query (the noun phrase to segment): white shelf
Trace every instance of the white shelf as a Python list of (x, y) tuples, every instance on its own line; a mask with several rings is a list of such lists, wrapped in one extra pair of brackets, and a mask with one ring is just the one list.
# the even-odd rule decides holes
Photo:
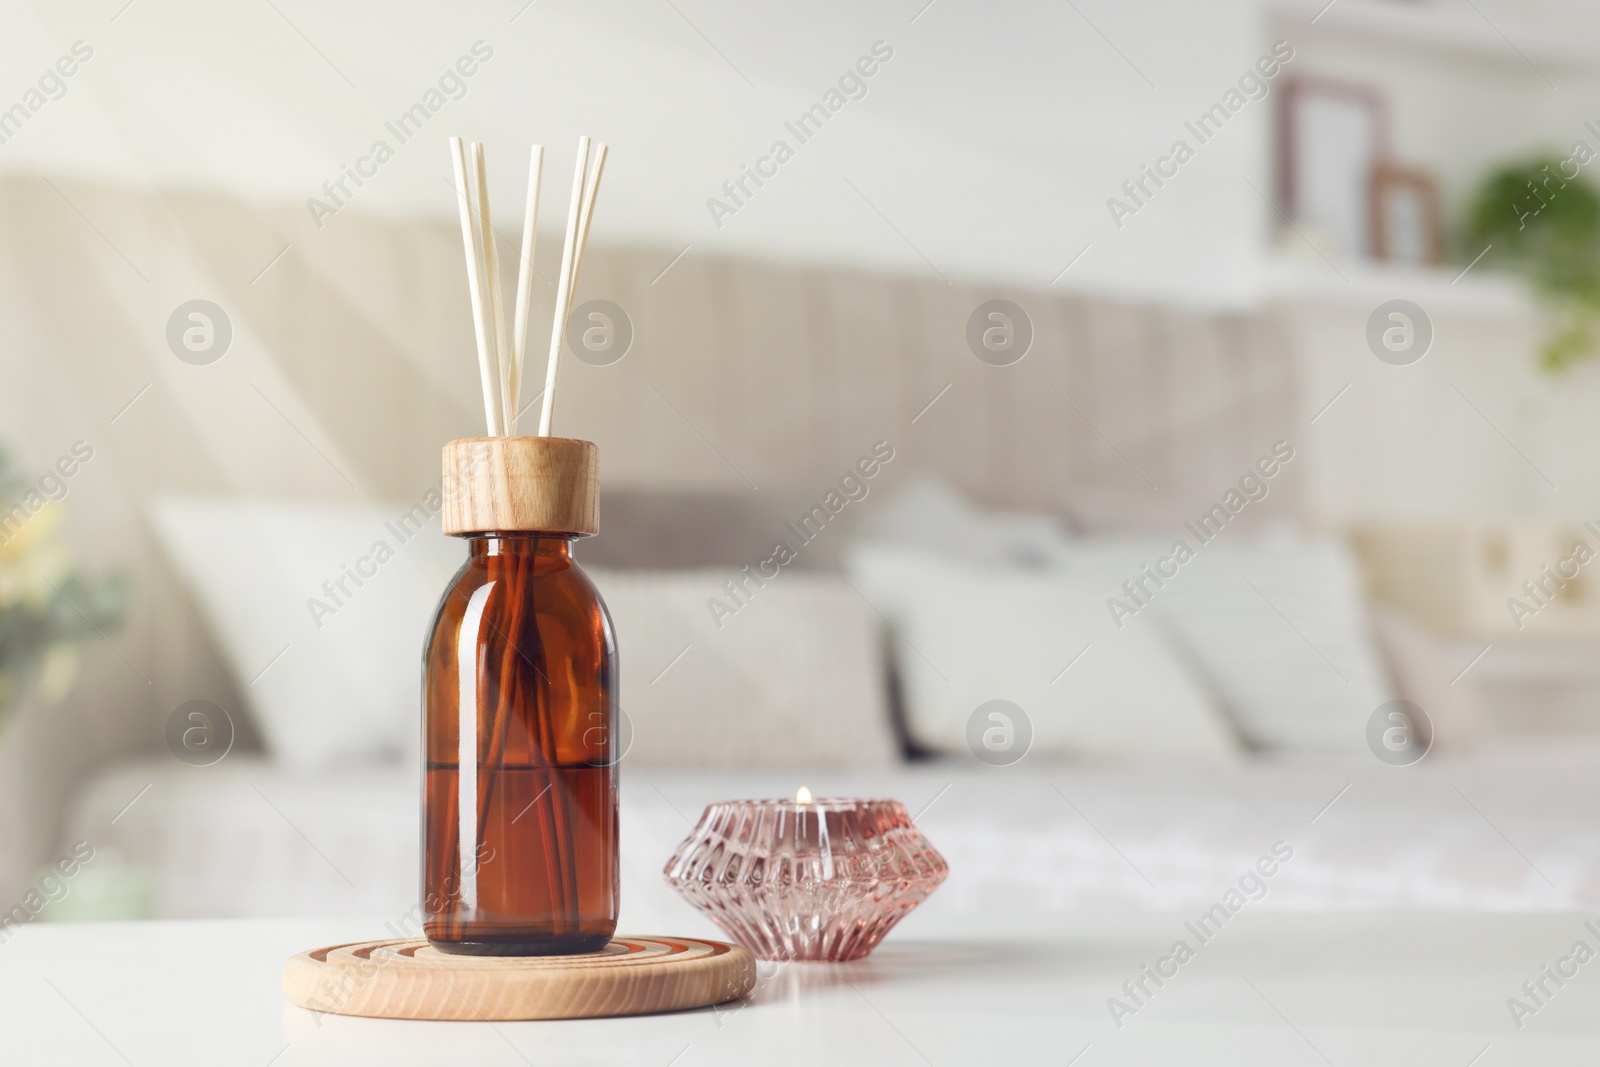
[(1305, 256), (1271, 253), (1266, 260), (1264, 289), (1269, 297), (1298, 303), (1373, 306), (1385, 300), (1399, 298), (1412, 300), (1428, 309), (1502, 318), (1535, 316), (1540, 312), (1524, 281), (1477, 266), (1462, 276), (1460, 266), (1436, 267), (1405, 266), (1367, 261), (1325, 261), (1309, 253)]
[(1330, 7), (1326, 0), (1271, 0), (1269, 11), (1293, 21), (1303, 31), (1314, 17), (1313, 33), (1358, 37), (1365, 41), (1408, 46), (1526, 67), (1531, 63), (1547, 75), (1553, 70), (1600, 69), (1600, 50), (1579, 27), (1567, 34), (1530, 25), (1525, 14), (1514, 19), (1494, 12), (1482, 13), (1466, 2), (1442, 3), (1423, 0), (1334, 0)]

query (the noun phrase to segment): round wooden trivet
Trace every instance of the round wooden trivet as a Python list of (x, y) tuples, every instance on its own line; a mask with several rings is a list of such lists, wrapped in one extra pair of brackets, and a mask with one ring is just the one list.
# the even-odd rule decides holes
[(330, 946), (295, 955), (284, 965), (283, 990), (291, 1002), (317, 1012), (398, 1019), (457, 1020), (531, 1020), (643, 1014), (706, 1006), (741, 997), (754, 987), (756, 975), (754, 956), (739, 946), (701, 939), (619, 936), (598, 953), (574, 956), (508, 957), (459, 955), (440, 952), (423, 939), (373, 941)]

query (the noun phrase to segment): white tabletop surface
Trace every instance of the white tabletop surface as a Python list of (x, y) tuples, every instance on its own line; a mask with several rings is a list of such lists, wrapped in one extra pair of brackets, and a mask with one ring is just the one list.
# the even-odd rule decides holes
[(316, 920), (34, 924), (0, 947), (0, 1063), (259, 1067), (307, 1064), (634, 1064), (679, 1067), (713, 1064), (837, 1064), (1268, 1065), (1554, 1065), (1600, 1063), (1600, 961), (1590, 961), (1550, 997), (1518, 1030), (1506, 1001), (1581, 940), (1600, 948), (1579, 914), (1295, 913), (1241, 913), (1158, 990), (1118, 1029), (1106, 1001), (1181, 936), (1187, 916), (1078, 914), (972, 921), (913, 914), (870, 959), (855, 964), (771, 966), (749, 1004), (653, 1017), (499, 1024), (406, 1022), (318, 1016), (285, 1003), (278, 984), (283, 960), (306, 947), (385, 936), (381, 923)]

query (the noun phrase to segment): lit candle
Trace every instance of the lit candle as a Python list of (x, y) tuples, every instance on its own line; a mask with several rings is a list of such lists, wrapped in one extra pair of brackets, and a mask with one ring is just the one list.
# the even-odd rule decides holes
[(844, 961), (866, 957), (897, 922), (942, 883), (949, 870), (944, 860), (914, 826), (903, 804), (892, 800), (816, 798), (802, 785), (791, 799), (722, 802), (708, 805), (694, 831), (682, 843), (663, 871), (667, 881), (731, 937), (763, 959)]

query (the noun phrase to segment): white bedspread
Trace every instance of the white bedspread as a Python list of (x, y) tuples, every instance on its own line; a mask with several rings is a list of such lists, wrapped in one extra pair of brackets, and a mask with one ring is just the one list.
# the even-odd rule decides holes
[[(961, 912), (1102, 908), (1203, 910), (1280, 839), (1293, 849), (1256, 909), (1432, 908), (1477, 910), (1600, 909), (1600, 741), (1562, 741), (1449, 758), (1436, 753), (1411, 768), (1388, 767), (1372, 759), (1271, 759), (1229, 768), (1185, 769), (1078, 767), (1025, 762), (1001, 769), (951, 763), (913, 764), (887, 771), (744, 775), (623, 766), (623, 925), (637, 930), (683, 920), (689, 912), (659, 877), (664, 862), (706, 802), (727, 797), (789, 795), (803, 781), (819, 795), (871, 795), (901, 798), (951, 865), (951, 876), (924, 907)], [(292, 776), (262, 761), (236, 755), (211, 768), (191, 768), (168, 758), (116, 765), (89, 783), (70, 817), (69, 840), (88, 839), (109, 859), (145, 867), (155, 878), (157, 917), (406, 914), (417, 896), (418, 778), (406, 771), (374, 769), (313, 778)]]

